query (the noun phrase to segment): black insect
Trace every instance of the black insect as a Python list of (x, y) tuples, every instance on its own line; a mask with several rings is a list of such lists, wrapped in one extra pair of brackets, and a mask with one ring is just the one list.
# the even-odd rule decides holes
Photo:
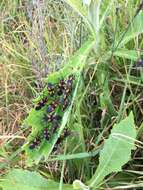
[(63, 137), (59, 137), (56, 143), (58, 145), (62, 143), (60, 142), (62, 142), (64, 138)]
[(61, 144), (64, 140), (65, 138), (71, 134), (69, 130), (67, 129), (66, 128), (63, 132), (63, 133), (58, 139), (53, 149), (53, 151), (56, 151)]
[(61, 120), (63, 118), (59, 115), (54, 115), (54, 122), (57, 122)]
[(61, 137), (59, 137), (53, 149), (53, 151), (57, 151), (57, 150), (61, 144), (63, 140), (63, 138)]
[(60, 96), (63, 94), (63, 90), (58, 87), (57, 90), (57, 95)]
[(72, 86), (73, 80), (75, 79), (74, 75), (70, 75), (67, 80), (67, 84), (65, 85), (69, 86)]
[(59, 96), (62, 95), (65, 88), (66, 82), (65, 84), (65, 80), (62, 79), (62, 81), (61, 79), (58, 85), (57, 93)]
[(47, 140), (51, 139), (50, 138), (50, 134), (48, 128), (45, 128), (44, 131), (44, 138)]
[(52, 112), (56, 109), (58, 105), (57, 101), (53, 101), (48, 107), (46, 111), (48, 112), (46, 113), (51, 113)]
[(72, 75), (70, 75), (67, 80), (67, 86), (71, 87), (73, 83), (73, 80), (76, 78)]
[(65, 88), (65, 84), (66, 84), (65, 80), (61, 79), (63, 80), (60, 80), (59, 85), (58, 84), (59, 88), (64, 89)]
[(136, 13), (134, 17), (142, 10), (143, 10), (143, 1), (142, 1), (139, 6), (137, 10), (136, 9)]
[(53, 150), (54, 152), (57, 151), (59, 144), (56, 143), (54, 146)]
[(55, 115), (52, 113), (44, 116), (44, 120), (47, 122), (56, 122), (61, 120), (63, 118), (59, 115)]
[(63, 104), (62, 107), (62, 111), (66, 111), (64, 110), (68, 107), (69, 103), (68, 99), (65, 99)]
[(41, 141), (39, 137), (36, 137), (30, 144), (29, 148), (32, 149), (36, 148), (38, 145), (39, 147), (39, 145)]
[(60, 126), (56, 123), (54, 123), (52, 127), (52, 133), (55, 133), (59, 127)]
[(68, 98), (69, 94), (67, 93), (66, 92), (65, 90), (61, 99), (61, 100), (62, 105), (67, 98)]
[(73, 87), (66, 86), (64, 93), (65, 96), (69, 96), (70, 92), (71, 94), (72, 88)]
[(66, 83), (65, 89), (64, 90), (64, 94), (69, 95), (71, 93), (72, 89), (73, 80), (76, 78), (72, 75), (70, 75), (67, 80)]
[(67, 108), (69, 104), (68, 95), (66, 93), (61, 97), (60, 102), (60, 103), (62, 107), (62, 111), (63, 111)]
[(68, 76), (68, 79), (73, 81), (74, 79), (75, 81), (75, 76), (72, 74)]
[(54, 95), (55, 91), (55, 87), (52, 83), (48, 83), (47, 90), (48, 88), (49, 95)]
[(63, 134), (64, 139), (65, 138), (69, 136), (70, 134), (71, 136), (71, 133), (69, 129), (64, 129)]
[(136, 66), (137, 67), (143, 67), (143, 60), (141, 59), (137, 61)]
[(52, 122), (53, 120), (53, 114), (48, 114), (50, 115), (45, 114), (43, 119), (47, 122)]
[(48, 100), (47, 96), (46, 98), (43, 99), (39, 102), (38, 103), (35, 107), (35, 110), (39, 110), (43, 107), (44, 107), (46, 103)]
[(67, 98), (67, 95), (65, 93), (60, 99), (60, 100), (59, 102), (62, 106)]

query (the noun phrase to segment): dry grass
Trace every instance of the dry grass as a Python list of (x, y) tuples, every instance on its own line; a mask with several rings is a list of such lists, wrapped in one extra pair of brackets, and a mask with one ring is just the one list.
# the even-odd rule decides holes
[[(62, 67), (62, 63), (68, 59), (69, 55), (75, 51), (79, 45), (79, 40), (77, 35), (80, 22), (79, 18), (76, 18), (74, 13), (65, 6), (64, 8), (62, 1), (58, 1), (53, 4), (53, 0), (46, 2), (40, 0), (31, 2), (22, 0), (18, 2), (16, 1), (3, 1), (0, 5), (0, 17), (2, 21), (0, 24), (0, 77), (0, 87), (1, 85), (0, 94), (0, 139), (1, 147), (6, 153), (8, 150), (8, 155), (12, 157), (14, 149), (20, 147), (26, 134), (21, 127), (22, 121), (26, 116), (32, 105), (32, 100), (40, 91), (43, 86), (43, 78), (47, 76), (47, 74)], [(4, 162), (3, 157), (7, 160), (2, 150), (1, 160), (2, 164)], [(20, 159), (23, 160), (23, 155)]]
[[(23, 120), (32, 106), (32, 100), (41, 90), (43, 86), (43, 80), (49, 73), (59, 69), (68, 59), (71, 54), (73, 54), (88, 37), (88, 32), (81, 19), (65, 4), (61, 1), (56, 1), (52, 0), (46, 1), (34, 0), (38, 3), (32, 5), (32, 1), (17, 0), (13, 1), (3, 0), (0, 5), (0, 18), (2, 21), (0, 24), (0, 111), (0, 168), (3, 174), (12, 166), (21, 167), (25, 167), (25, 156), (22, 152), (14, 153), (23, 143), (29, 132), (21, 126)], [(86, 150), (90, 151), (102, 144), (104, 140), (109, 134), (112, 126), (118, 119), (116, 114), (112, 118), (106, 109), (102, 110), (99, 99), (103, 88), (97, 84), (101, 77), (99, 72), (103, 69), (99, 67), (95, 72), (95, 65), (100, 62), (111, 43), (114, 37), (115, 27), (116, 21), (112, 15), (107, 18), (104, 34), (107, 36), (107, 45), (103, 44), (100, 56), (92, 54), (89, 60), (89, 64), (83, 74), (83, 86), (86, 88), (78, 94), (76, 103), (81, 109), (72, 114), (78, 119), (82, 121), (82, 126), (84, 130), (84, 135), (86, 146)], [(129, 71), (130, 61), (120, 58), (114, 58), (105, 63), (110, 66), (108, 67), (110, 95), (115, 109), (118, 110), (121, 108), (121, 118), (128, 114), (131, 109), (134, 111), (135, 121), (140, 131), (137, 138), (142, 142), (143, 102), (142, 83), (132, 83), (132, 79), (128, 80), (129, 84), (125, 87), (128, 74), (136, 79), (140, 78), (141, 73), (135, 70)], [(96, 155), (90, 162), (90, 166), (92, 171), (86, 172), (90, 170), (80, 162), (70, 161), (66, 166), (64, 176), (64, 180), (70, 182), (75, 178), (74, 173), (83, 180), (87, 172), (88, 179), (98, 163)], [(142, 149), (138, 148), (133, 154), (133, 160), (124, 168), (131, 171), (137, 171), (131, 178), (127, 171), (127, 181), (141, 182), (142, 176), (139, 171), (142, 171), (142, 162), (143, 156)], [(117, 37), (127, 24), (127, 20), (133, 13), (135, 3), (125, 12), (127, 8), (124, 1), (120, 1), (122, 5), (121, 15), (118, 19), (118, 26)], [(58, 162), (42, 164), (36, 169), (43, 173), (48, 173), (57, 178), (59, 178), (62, 165)], [(134, 49), (138, 49), (142, 47), (142, 40), (136, 38), (132, 45)], [(123, 176), (121, 183), (124, 182), (124, 174), (118, 174), (115, 179), (115, 184)], [(73, 153), (78, 152), (79, 144), (74, 146), (73, 141)], [(125, 89), (125, 99), (122, 98)], [(123, 105), (120, 104), (123, 100)], [(85, 93), (84, 98), (82, 95)]]

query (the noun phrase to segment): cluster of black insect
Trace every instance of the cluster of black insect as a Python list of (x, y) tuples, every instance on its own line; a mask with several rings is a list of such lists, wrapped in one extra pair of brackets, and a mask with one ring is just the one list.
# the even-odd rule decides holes
[[(30, 144), (29, 148), (32, 149), (33, 149), (39, 146), (43, 138), (48, 141), (50, 140), (53, 134), (57, 132), (57, 131), (60, 126), (61, 120), (62, 120), (62, 116), (64, 112), (69, 105), (73, 86), (73, 82), (75, 78), (74, 75), (70, 75), (67, 79), (63, 80), (65, 79), (60, 80), (58, 84), (56, 84), (48, 83), (47, 87), (48, 93), (48, 97), (46, 97), (39, 101), (35, 107), (35, 111), (36, 109), (37, 111), (45, 107), (45, 112), (43, 118), (44, 123), (45, 121), (47, 127), (43, 130), (41, 137), (36, 137)], [(64, 130), (63, 134), (59, 138), (54, 148), (55, 151), (60, 143), (63, 141), (65, 137), (69, 135), (69, 131), (68, 130)]]

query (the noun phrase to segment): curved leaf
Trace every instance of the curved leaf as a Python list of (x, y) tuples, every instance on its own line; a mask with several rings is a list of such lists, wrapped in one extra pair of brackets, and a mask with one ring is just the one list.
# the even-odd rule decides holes
[(120, 35), (119, 39), (117, 39), (114, 47), (116, 48), (114, 49), (122, 47), (124, 45), (129, 42), (129, 41), (137, 36), (142, 33), (143, 33), (143, 13), (141, 10), (140, 12), (133, 20), (133, 21), (130, 26), (128, 30), (127, 28), (126, 31)]
[(135, 128), (133, 115), (131, 112), (130, 115), (119, 123), (119, 124), (114, 125), (110, 135), (109, 138), (110, 139), (105, 140), (105, 143), (103, 148), (100, 154), (99, 163), (98, 167), (94, 175), (90, 181), (90, 187), (98, 186), (102, 181), (104, 178), (104, 177), (113, 172), (117, 172), (123, 170), (120, 168), (130, 160), (131, 152), (132, 149), (134, 149), (134, 143), (136, 136), (136, 130)]
[[(137, 61), (139, 59), (139, 55), (142, 55), (143, 53), (136, 50), (121, 49), (119, 49), (112, 54), (115, 56), (120, 57), (128, 59), (135, 61)], [(110, 54), (111, 56), (111, 53)]]
[(80, 73), (85, 65), (85, 62), (89, 53), (95, 44), (95, 41), (92, 39), (90, 39), (84, 43), (81, 47), (75, 54), (76, 55), (71, 56), (71, 58), (70, 58), (68, 63), (61, 69), (60, 70), (49, 75), (47, 80), (44, 81), (51, 82), (58, 82), (61, 77), (63, 77), (63, 78), (69, 75), (70, 74), (76, 73)]
[(82, 5), (86, 3), (81, 2), (83, 1), (81, 0), (65, 0), (65, 2), (71, 6), (73, 10), (77, 12), (84, 20), (87, 24), (90, 30), (92, 35), (93, 35), (93, 38), (95, 36), (94, 31), (91, 24), (89, 19), (88, 16), (88, 11), (86, 7), (87, 6)]
[[(59, 183), (56, 182), (52, 180), (48, 180), (41, 176), (39, 173), (35, 172), (31, 172), (27, 170), (18, 169), (14, 169), (8, 173), (7, 176), (6, 176), (2, 179), (0, 183), (0, 187), (4, 190), (58, 190), (59, 188)], [(73, 190), (72, 185), (63, 185), (63, 189), (66, 190)]]
[(85, 7), (85, 6), (82, 5), (82, 1), (80, 0), (65, 0), (65, 2), (67, 2), (80, 16), (85, 17), (87, 16), (87, 11)]

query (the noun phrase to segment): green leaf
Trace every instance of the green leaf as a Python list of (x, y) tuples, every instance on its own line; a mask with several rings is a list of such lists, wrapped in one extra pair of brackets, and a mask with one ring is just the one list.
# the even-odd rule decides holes
[(93, 157), (99, 153), (99, 150), (97, 150), (93, 152), (85, 152), (73, 154), (61, 155), (56, 155), (56, 156), (51, 158), (51, 159), (48, 160), (48, 162), (51, 161), (56, 161), (63, 160), (61, 161), (65, 160), (80, 159), (86, 158), (89, 157)]
[[(63, 117), (60, 128), (59, 129), (57, 133), (53, 135), (51, 140), (47, 142), (48, 141), (44, 140), (43, 141), (37, 149), (30, 150), (29, 148), (29, 144), (34, 138), (35, 137), (42, 132), (42, 128), (43, 129), (43, 131), (47, 124), (43, 122), (43, 118), (44, 114), (46, 111), (46, 107), (43, 107), (40, 111), (36, 111), (32, 108), (27, 118), (25, 119), (24, 124), (28, 126), (32, 127), (32, 133), (28, 136), (28, 140), (23, 147), (26, 152), (27, 158), (27, 165), (32, 166), (30, 165), (37, 164), (38, 164), (41, 159), (44, 161), (48, 159), (49, 156), (52, 151), (57, 140), (60, 136), (62, 132), (65, 127), (68, 120), (77, 91), (80, 80), (80, 75), (86, 63), (86, 60), (88, 55), (94, 44), (94, 40), (89, 40), (77, 51), (75, 55), (71, 57), (69, 61), (62, 69), (57, 72), (53, 73), (49, 75), (47, 80), (44, 81), (46, 82), (50, 82), (55, 83), (59, 82), (59, 80), (66, 77), (71, 74), (74, 74), (76, 77), (76, 82), (74, 91), (71, 99), (71, 103), (70, 106), (65, 113), (62, 113), (62, 117)], [(40, 100), (41, 96), (42, 97), (48, 96), (48, 92), (46, 86), (45, 88), (41, 93), (41, 95), (34, 101)]]
[[(4, 190), (58, 190), (59, 188), (59, 183), (56, 182), (52, 180), (48, 180), (41, 176), (39, 173), (35, 172), (31, 172), (26, 170), (18, 169), (14, 169), (8, 173), (2, 180), (1, 178), (0, 187)], [(66, 190), (72, 190), (72, 186), (70, 185), (63, 185), (63, 189)]]
[(100, 20), (100, 29), (103, 24), (105, 20), (110, 13), (110, 9), (111, 11), (114, 7), (114, 0), (107, 0), (103, 3), (102, 7), (103, 5), (104, 9), (102, 13), (102, 16)]
[(89, 6), (91, 2), (91, 0), (82, 0), (84, 5), (88, 5)]
[(117, 172), (122, 170), (121, 167), (129, 161), (131, 156), (131, 150), (135, 148), (134, 144), (136, 136), (136, 130), (135, 128), (133, 115), (131, 112), (130, 115), (123, 120), (118, 124), (114, 125), (110, 135), (108, 139), (106, 140), (103, 148), (100, 154), (99, 163), (99, 164), (96, 171), (94, 175), (91, 179), (89, 183), (90, 185), (90, 187), (97, 187), (101, 183), (105, 176), (106, 176), (113, 172)]
[(130, 26), (128, 30), (127, 28), (126, 31), (120, 35), (119, 39), (117, 39), (117, 40), (114, 47), (117, 47), (117, 45), (119, 49), (121, 47), (137, 36), (142, 33), (143, 33), (143, 13), (141, 10), (140, 12), (133, 20), (133, 21)]
[(87, 16), (87, 12), (86, 8), (82, 5), (82, 1), (80, 0), (65, 0), (65, 2), (67, 2), (73, 9), (74, 10), (81, 16), (84, 18)]
[(106, 64), (102, 63), (104, 64), (99, 64), (97, 69), (97, 73), (96, 73), (98, 85), (102, 90), (100, 94), (100, 106), (102, 110), (107, 109), (110, 115), (114, 116), (116, 115), (116, 111), (112, 102), (112, 100), (110, 94), (111, 94), (109, 86), (109, 77), (108, 72), (109, 74), (108, 70), (109, 70), (107, 66), (107, 64)]
[(79, 180), (75, 180), (73, 183), (73, 189), (78, 190), (90, 190), (88, 186), (87, 186)]
[(84, 43), (81, 47), (75, 54), (76, 55), (71, 56), (71, 58), (70, 58), (68, 63), (66, 63), (64, 67), (57, 72), (55, 72), (49, 75), (47, 79), (47, 80), (44, 81), (48, 82), (58, 82), (61, 77), (63, 77), (63, 78), (69, 75), (70, 74), (77, 73), (81, 73), (81, 70), (82, 72), (84, 65), (85, 67), (85, 62), (87, 58), (88, 55), (95, 44), (95, 41), (92, 39), (90, 39)]
[(91, 33), (93, 36), (94, 38), (94, 31), (90, 22), (90, 21), (88, 17), (88, 12), (86, 6), (83, 6), (84, 3), (82, 3), (82, 0), (65, 0), (65, 2), (69, 4), (75, 12), (77, 12), (84, 20), (87, 24), (87, 25), (89, 28), (91, 32)]
[[(116, 56), (128, 59), (135, 61), (137, 61), (139, 59), (139, 55), (143, 54), (142, 53), (135, 50), (121, 49), (119, 49), (112, 54), (115, 56)], [(111, 56), (111, 53), (110, 54)]]
[(101, 0), (91, 0), (91, 2), (88, 8), (88, 18), (94, 29), (96, 34), (96, 40), (97, 40), (99, 36), (98, 37), (98, 33), (100, 28), (100, 23), (99, 19), (100, 11)]

